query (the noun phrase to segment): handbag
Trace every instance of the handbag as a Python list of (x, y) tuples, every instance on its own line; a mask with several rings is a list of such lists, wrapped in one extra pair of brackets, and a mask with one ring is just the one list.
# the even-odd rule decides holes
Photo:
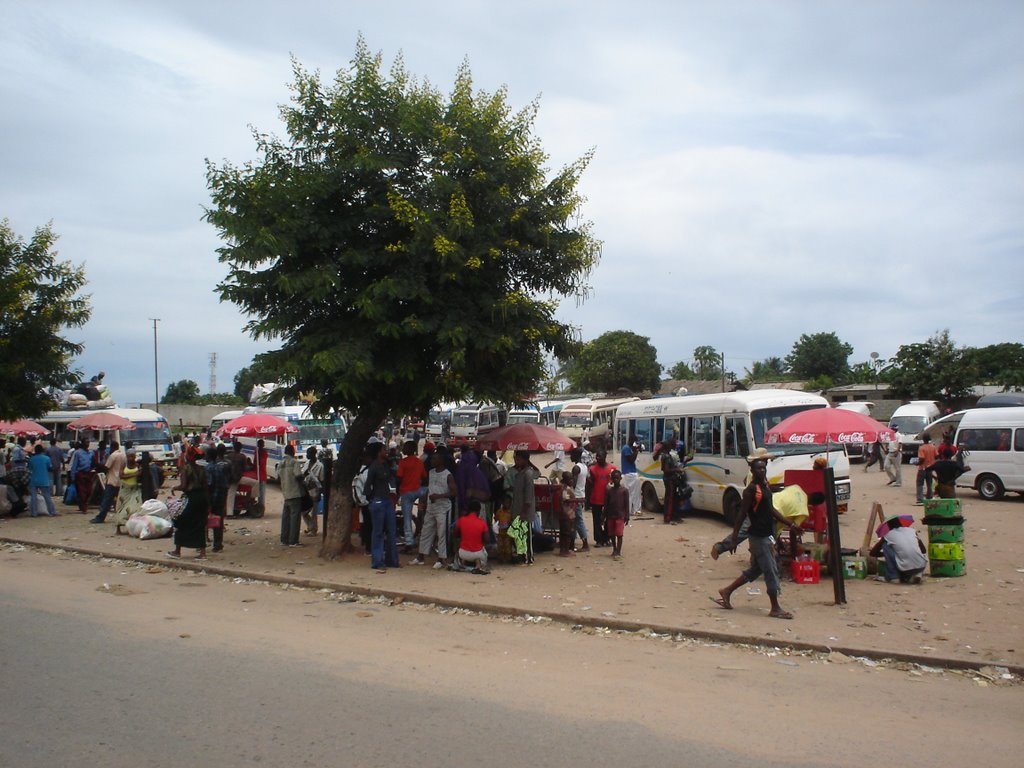
[(63, 498), (63, 503), (66, 505), (74, 505), (77, 501), (77, 487), (72, 483), (66, 487)]
[(206, 527), (212, 529), (221, 528), (223, 524), (223, 518), (219, 515), (210, 513), (207, 519)]

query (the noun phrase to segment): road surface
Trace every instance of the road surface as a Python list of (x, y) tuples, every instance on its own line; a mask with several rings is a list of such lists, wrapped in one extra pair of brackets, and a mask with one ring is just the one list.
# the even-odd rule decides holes
[(0, 660), (0, 765), (5, 766), (360, 766), (717, 766), (950, 765), (967, 760), (991, 767), (1020, 765), (1024, 686), (981, 685), (959, 674), (827, 663), (816, 657), (626, 635), (587, 634), (556, 624), (471, 615), (406, 604), (394, 606), (315, 592), (8, 546), (0, 549), (0, 620), (5, 648)]

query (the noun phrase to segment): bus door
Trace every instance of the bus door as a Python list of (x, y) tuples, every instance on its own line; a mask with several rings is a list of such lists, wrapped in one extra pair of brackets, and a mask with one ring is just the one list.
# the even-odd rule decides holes
[(694, 457), (687, 466), (687, 480), (693, 491), (691, 502), (694, 507), (709, 511), (721, 511), (721, 500), (724, 487), (730, 480), (722, 459), (722, 417), (718, 415), (690, 416), (686, 451)]

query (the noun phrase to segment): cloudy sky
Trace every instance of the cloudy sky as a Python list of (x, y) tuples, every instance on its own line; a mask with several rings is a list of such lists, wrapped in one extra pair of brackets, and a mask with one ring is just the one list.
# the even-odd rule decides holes
[(920, 342), (947, 326), (958, 344), (976, 346), (1024, 338), (1024, 3), (991, 1), (707, 2), (402, 2), (172, 0), (0, 0), (0, 212), (23, 237), (52, 220), (61, 257), (85, 265), (94, 311), (88, 326), (71, 334), (87, 346), (78, 364), (88, 375), (102, 369), (121, 404), (153, 400), (153, 318), (158, 318), (160, 394), (169, 382), (189, 377), (208, 390), (210, 352), (218, 353), (217, 390), (231, 390), (233, 375), (265, 347), (243, 334), (244, 317), (212, 293), (225, 271), (216, 259), (217, 233), (200, 219), (208, 200), (204, 160), (243, 162), (255, 156), (249, 126), (282, 134), (276, 107), (289, 99), (290, 55), (327, 75), (349, 64), (359, 32), (389, 62), (401, 51), (408, 69), (445, 90), (465, 58), (480, 89), (507, 87), (513, 106), (541, 99), (536, 131), (557, 169), (594, 147), (595, 157), (584, 178), (585, 212), (604, 244), (591, 298), (580, 308), (568, 301), (562, 311), (587, 341), (608, 330), (629, 329), (651, 338), (664, 365), (689, 359), (698, 344), (717, 347), (737, 374), (764, 356), (785, 356), (801, 333), (833, 331), (855, 348), (850, 363), (893, 355), (901, 343)]

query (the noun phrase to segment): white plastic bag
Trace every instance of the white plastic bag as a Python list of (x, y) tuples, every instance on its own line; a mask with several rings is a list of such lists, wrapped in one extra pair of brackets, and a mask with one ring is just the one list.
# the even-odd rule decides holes
[(126, 526), (129, 535), (142, 539), (160, 538), (169, 535), (172, 529), (171, 523), (163, 517), (141, 513), (135, 513), (129, 519)]
[(166, 519), (170, 519), (170, 513), (167, 504), (157, 499), (150, 499), (141, 504), (141, 509), (142, 513), (159, 517)]

